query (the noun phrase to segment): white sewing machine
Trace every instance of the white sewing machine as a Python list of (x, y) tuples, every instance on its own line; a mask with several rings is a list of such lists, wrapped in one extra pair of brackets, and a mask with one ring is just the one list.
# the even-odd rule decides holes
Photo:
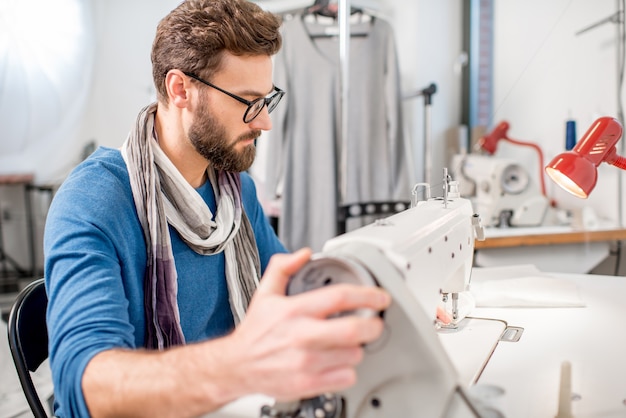
[(454, 155), (452, 163), (453, 171), (458, 182), (461, 196), (470, 198), (475, 211), (480, 214), (485, 226), (540, 226), (544, 220), (549, 207), (548, 199), (541, 192), (524, 167), (512, 160), (477, 154), (468, 154), (464, 155)]
[[(452, 296), (455, 323), (460, 320), (455, 302), (458, 294), (466, 289), (470, 277), (475, 237), (483, 232), (469, 201), (449, 192), (447, 197), (430, 199), (419, 202), (412, 208), (328, 241), (323, 250), (292, 278), (288, 287), (288, 294), (295, 294), (342, 282), (384, 287), (392, 296), (392, 305), (384, 312), (385, 330), (381, 338), (365, 347), (365, 358), (357, 368), (358, 383), (344, 392), (263, 407), (261, 417), (297, 418), (436, 417), (480, 417), (469, 397), (437, 334), (435, 323), (436, 310), (442, 299), (442, 294)], [(351, 312), (346, 314), (371, 315), (373, 312)]]

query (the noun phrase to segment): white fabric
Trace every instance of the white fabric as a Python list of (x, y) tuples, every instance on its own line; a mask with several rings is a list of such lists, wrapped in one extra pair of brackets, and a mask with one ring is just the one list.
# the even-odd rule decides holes
[(533, 266), (524, 265), (482, 269), (477, 267), (473, 271), (470, 292), (474, 298), (476, 307), (518, 307), (539, 308), (566, 307), (582, 307), (586, 305), (580, 294), (578, 287), (575, 283), (569, 280), (552, 276), (541, 272)]

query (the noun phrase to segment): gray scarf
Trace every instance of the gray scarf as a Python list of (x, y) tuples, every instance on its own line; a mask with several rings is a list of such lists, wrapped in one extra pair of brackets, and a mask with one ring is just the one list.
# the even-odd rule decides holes
[(224, 250), (226, 274), (231, 309), (236, 325), (242, 320), (260, 276), (260, 262), (253, 230), (243, 208), (241, 197), (241, 182), (239, 174), (208, 169), (207, 173), (215, 194), (218, 209), (214, 221), (211, 211), (200, 196), (183, 177), (161, 149), (153, 138), (154, 118), (157, 106), (154, 102), (139, 113), (136, 124), (122, 147), (121, 152), (128, 169), (133, 197), (146, 242), (147, 262), (144, 280), (144, 300), (146, 320), (146, 347), (160, 349), (186, 343), (181, 327), (177, 299), (177, 276), (168, 226), (168, 222), (176, 229), (182, 238), (195, 252), (205, 255), (216, 254)]

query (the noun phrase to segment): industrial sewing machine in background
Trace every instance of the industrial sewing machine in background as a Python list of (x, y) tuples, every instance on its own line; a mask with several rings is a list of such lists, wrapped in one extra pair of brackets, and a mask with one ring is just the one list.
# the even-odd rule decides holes
[(470, 199), (475, 211), (480, 214), (485, 226), (497, 227), (518, 226), (539, 226), (553, 220), (549, 216), (550, 202), (524, 167), (510, 159), (500, 158), (489, 155), (473, 154), (458, 154), (453, 157), (451, 165), (453, 173), (458, 182), (461, 196)]
[[(530, 227), (569, 224), (567, 212), (561, 210), (557, 210), (547, 196), (543, 168), (543, 152), (536, 143), (509, 138), (508, 131), (510, 127), (508, 122), (502, 121), (489, 133), (481, 137), (476, 144), (476, 153), (465, 153), (452, 156), (451, 166), (453, 175), (458, 182), (461, 196), (471, 200), (475, 211), (480, 214), (486, 227)], [(537, 153), (538, 175), (535, 179), (521, 163), (509, 158), (500, 158), (495, 156), (498, 145), (502, 141), (518, 146), (530, 147)]]

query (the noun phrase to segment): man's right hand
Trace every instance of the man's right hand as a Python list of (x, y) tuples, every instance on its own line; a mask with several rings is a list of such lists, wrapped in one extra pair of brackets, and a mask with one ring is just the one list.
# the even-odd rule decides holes
[(352, 315), (326, 319), (333, 314), (363, 308), (381, 311), (390, 305), (390, 296), (381, 288), (343, 284), (334, 285), (292, 296), (286, 296), (286, 287), (291, 276), (304, 266), (311, 256), (311, 250), (304, 249), (292, 254), (278, 254), (272, 258), (249, 307), (245, 319), (229, 338), (228, 351), (222, 354), (233, 363), (232, 383), (238, 390), (237, 397), (252, 393), (262, 393), (283, 402), (341, 390), (353, 385), (356, 380), (355, 366), (363, 359), (363, 344), (373, 341), (379, 337), (383, 329), (383, 322), (378, 316), (368, 318)]
[(376, 339), (383, 331), (383, 322), (378, 316), (370, 317), (351, 315), (326, 319), (333, 314), (363, 308), (381, 311), (390, 304), (390, 296), (380, 288), (342, 284), (334, 285), (292, 296), (286, 296), (286, 287), (290, 277), (310, 259), (311, 252), (305, 249), (290, 255), (280, 254), (273, 257), (247, 311), (246, 317), (233, 333), (225, 337), (159, 351), (113, 349), (97, 353), (87, 365), (82, 381), (84, 396), (91, 415), (95, 417), (136, 416), (190, 417), (205, 414), (248, 394), (263, 394), (281, 401), (290, 401), (342, 390), (354, 384), (356, 379), (355, 367), (363, 358), (362, 345)]

